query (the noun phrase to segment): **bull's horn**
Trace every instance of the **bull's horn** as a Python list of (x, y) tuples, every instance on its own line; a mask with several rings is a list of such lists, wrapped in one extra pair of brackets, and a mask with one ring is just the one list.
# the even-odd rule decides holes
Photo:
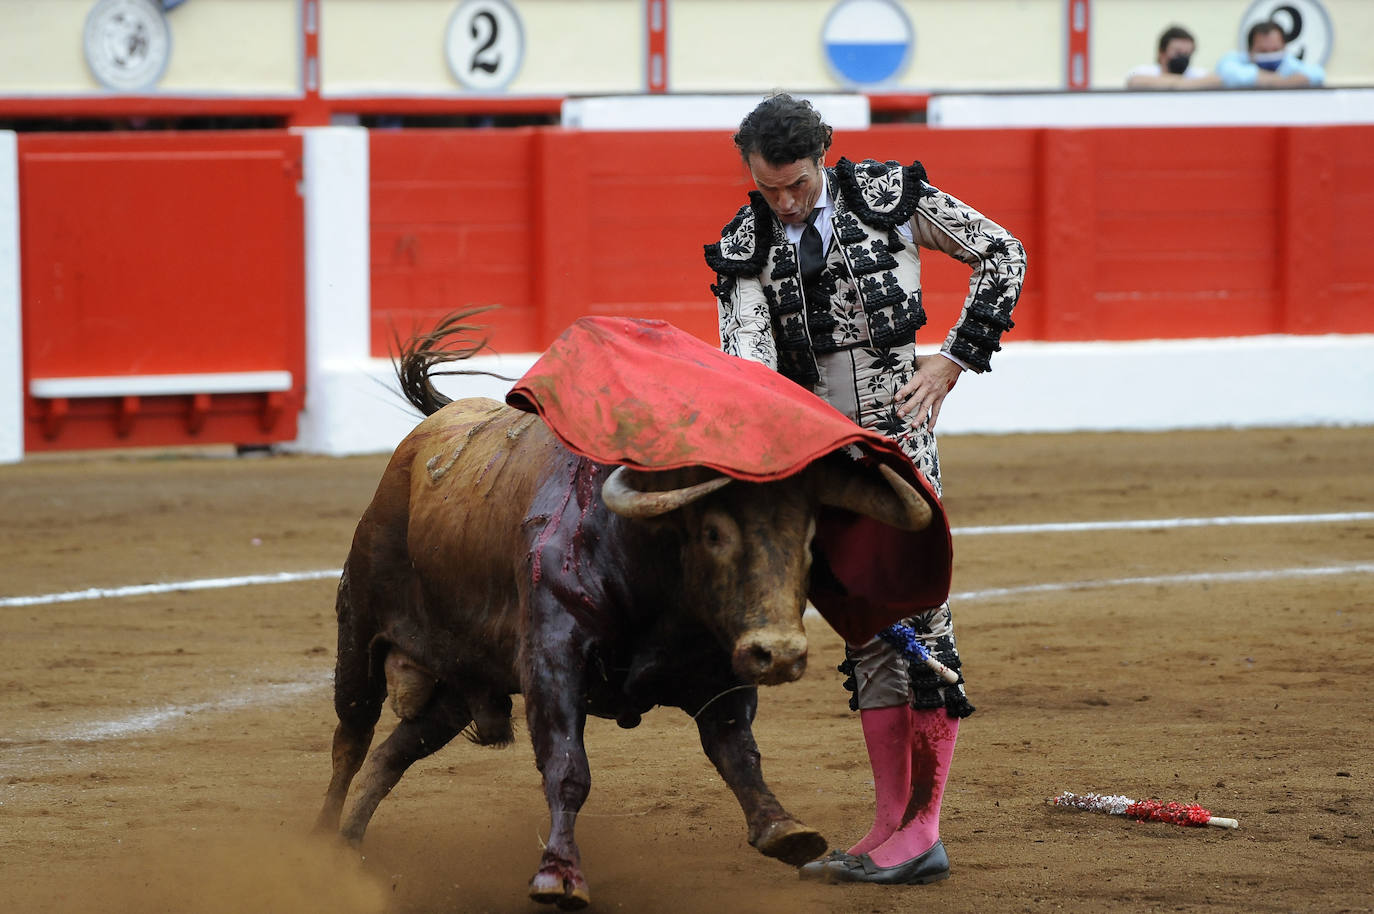
[(932, 509), (919, 491), (896, 471), (881, 462), (878, 466), (888, 486), (879, 485), (871, 476), (856, 472), (843, 473), (830, 468), (823, 472), (819, 489), (820, 500), (827, 505), (844, 508), (869, 517), (896, 528), (911, 531), (919, 531), (929, 526), (932, 520)]
[(732, 481), (732, 477), (723, 475), (685, 488), (662, 491), (642, 491), (633, 487), (629, 480), (629, 468), (622, 466), (615, 469), (602, 485), (602, 497), (608, 508), (618, 515), (633, 518), (654, 517), (668, 513), (721, 488)]

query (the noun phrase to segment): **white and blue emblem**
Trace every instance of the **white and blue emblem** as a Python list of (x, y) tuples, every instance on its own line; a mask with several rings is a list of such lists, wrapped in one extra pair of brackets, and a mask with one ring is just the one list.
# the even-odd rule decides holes
[(852, 86), (870, 86), (891, 81), (903, 71), (909, 62), (914, 46), (914, 30), (906, 14), (894, 0), (840, 0), (829, 13), (822, 31), (822, 41), (828, 63), (839, 81)]

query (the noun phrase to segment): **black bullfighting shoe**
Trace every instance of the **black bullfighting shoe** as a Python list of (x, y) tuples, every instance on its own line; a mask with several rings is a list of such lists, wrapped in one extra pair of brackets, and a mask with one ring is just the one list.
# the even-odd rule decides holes
[(805, 864), (799, 868), (799, 876), (803, 879), (826, 881), (827, 879), (828, 866), (833, 863), (837, 863), (846, 859), (853, 859), (845, 852), (837, 849), (831, 851), (824, 857)]
[(819, 878), (829, 882), (862, 883), (888, 885), (908, 885), (929, 884), (948, 878), (949, 872), (948, 857), (942, 842), (938, 840), (929, 850), (909, 860), (890, 867), (879, 867), (866, 853), (855, 856), (845, 855), (820, 861), (824, 871), (813, 878)]

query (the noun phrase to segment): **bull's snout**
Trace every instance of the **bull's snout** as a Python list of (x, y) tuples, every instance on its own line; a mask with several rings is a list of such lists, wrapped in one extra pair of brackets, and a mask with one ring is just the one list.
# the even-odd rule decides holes
[(807, 643), (804, 633), (782, 633), (754, 632), (741, 637), (736, 643), (732, 661), (736, 674), (746, 681), (762, 685), (773, 685), (798, 680), (805, 672), (807, 657)]

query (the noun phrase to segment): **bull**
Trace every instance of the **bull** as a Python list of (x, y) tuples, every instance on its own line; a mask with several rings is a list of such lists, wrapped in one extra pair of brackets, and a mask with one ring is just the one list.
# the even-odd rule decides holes
[[(920, 530), (931, 522), (931, 506), (898, 473), (835, 454), (777, 482), (745, 482), (699, 466), (652, 472), (594, 462), (567, 449), (539, 417), (488, 399), (447, 400), (431, 383), (432, 368), (455, 357), (447, 324), (405, 346), (397, 363), (404, 395), (426, 418), (398, 445), (356, 530), (337, 591), (338, 642), (334, 700), (338, 721), (332, 743), (332, 775), (317, 827), (360, 844), (375, 809), (412, 763), (442, 748), (460, 732), (481, 746), (513, 743), (512, 695), (523, 694), (525, 717), (550, 814), (549, 837), (528, 892), (534, 900), (573, 910), (590, 902), (573, 828), (591, 783), (582, 733), (588, 713), (632, 728), (655, 705), (677, 707), (693, 716), (705, 752), (741, 805), (752, 847), (795, 866), (824, 853), (826, 840), (786, 811), (765, 783), (752, 728), (759, 686), (797, 680), (806, 667), (807, 643), (803, 625), (818, 512), (827, 507), (854, 512), (904, 530)], [(387, 696), (399, 722), (389, 736), (368, 753)], [(348, 816), (342, 815), (351, 783), (363, 771)]]

